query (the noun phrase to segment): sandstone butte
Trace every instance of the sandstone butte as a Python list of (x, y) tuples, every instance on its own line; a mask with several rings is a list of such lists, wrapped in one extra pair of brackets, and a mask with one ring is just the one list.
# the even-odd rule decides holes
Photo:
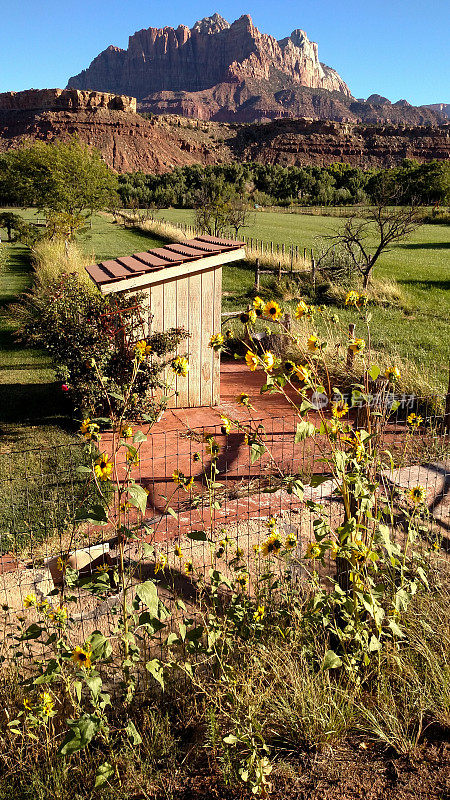
[(186, 26), (142, 29), (131, 36), (126, 50), (111, 45), (95, 58), (87, 69), (69, 79), (68, 87), (84, 90), (96, 90), (136, 96), (140, 110), (158, 114), (170, 113), (205, 120), (250, 123), (288, 117), (307, 117), (345, 121), (380, 123), (436, 124), (447, 120), (442, 109), (414, 108), (403, 99), (393, 104), (379, 95), (373, 95), (366, 101), (354, 99), (348, 86), (335, 70), (319, 61), (317, 43), (310, 41), (303, 30), (297, 29), (281, 41), (257, 30), (248, 14), (230, 24), (217, 13), (198, 22), (190, 29)]
[(424, 161), (450, 158), (450, 124), (433, 126), (396, 124), (363, 125), (358, 123), (311, 119), (278, 119), (271, 122), (240, 125), (188, 119), (169, 115), (147, 118), (136, 112), (136, 100), (132, 97), (96, 91), (45, 89), (0, 94), (0, 151), (18, 147), (25, 141), (40, 141), (66, 140), (75, 135), (82, 141), (99, 149), (107, 163), (118, 172), (137, 171), (161, 173), (178, 166), (196, 163), (211, 164), (237, 160), (286, 165), (327, 165), (338, 161), (363, 167), (396, 165), (406, 158)]

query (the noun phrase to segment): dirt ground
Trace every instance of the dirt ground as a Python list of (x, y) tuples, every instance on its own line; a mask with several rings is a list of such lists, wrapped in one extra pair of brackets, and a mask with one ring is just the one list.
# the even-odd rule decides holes
[[(391, 753), (385, 753), (378, 748), (361, 750), (358, 743), (350, 743), (318, 753), (301, 755), (296, 763), (276, 765), (272, 776), (272, 789), (268, 797), (274, 800), (450, 800), (450, 742), (436, 737), (433, 742), (427, 742), (413, 756), (396, 756)], [(252, 796), (244, 787), (226, 787), (220, 777), (205, 773), (189, 777), (183, 786), (171, 786), (170, 797), (174, 800), (240, 800)], [(165, 792), (154, 795), (160, 800), (169, 796), (166, 786)]]

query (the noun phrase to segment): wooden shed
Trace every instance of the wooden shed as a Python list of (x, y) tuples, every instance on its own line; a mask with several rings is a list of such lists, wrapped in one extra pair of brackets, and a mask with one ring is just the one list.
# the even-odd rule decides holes
[(244, 244), (240, 242), (203, 235), (182, 243), (176, 243), (93, 265), (85, 269), (103, 294), (144, 292), (144, 314), (148, 327), (146, 335), (182, 326), (190, 332), (190, 338), (180, 346), (180, 353), (188, 351), (189, 368), (188, 377), (177, 379), (177, 395), (170, 405), (177, 407), (191, 407), (215, 405), (220, 401), (220, 356), (209, 347), (210, 335), (221, 331), (222, 265), (243, 259), (245, 255)]

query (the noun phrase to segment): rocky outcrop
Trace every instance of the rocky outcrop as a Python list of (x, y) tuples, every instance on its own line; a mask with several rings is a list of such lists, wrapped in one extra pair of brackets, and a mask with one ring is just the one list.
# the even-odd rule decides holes
[(193, 118), (226, 122), (251, 123), (286, 118), (304, 118), (376, 124), (436, 125), (444, 121), (444, 117), (425, 107), (415, 107), (404, 101), (392, 105), (388, 100), (382, 104), (376, 99), (356, 100), (341, 93), (290, 84), (286, 87), (286, 82), (278, 77), (268, 81), (249, 79), (234, 84), (220, 83), (209, 89), (197, 92), (154, 92), (138, 104), (139, 110), (155, 114), (176, 114)]
[(411, 127), (388, 125), (377, 126), (312, 120), (280, 120), (269, 124), (244, 126), (238, 129), (234, 145), (235, 157), (243, 161), (259, 161), (266, 164), (278, 164), (284, 166), (296, 166), (313, 165), (326, 166), (336, 162), (340, 162), (364, 168), (375, 167), (391, 167), (399, 164), (405, 159), (412, 159), (422, 162), (433, 160), (445, 160), (450, 158), (450, 123), (436, 127), (426, 126)]
[(450, 103), (439, 103), (435, 104), (432, 104), (425, 106), (435, 112), (437, 112), (443, 115), (450, 120)]
[(39, 110), (45, 109), (58, 111), (65, 110), (73, 111), (99, 109), (107, 109), (132, 113), (136, 113), (136, 98), (95, 91), (82, 91), (74, 89), (45, 89), (39, 90), (32, 89), (24, 91), (0, 93), (0, 111)]
[[(278, 119), (268, 123), (243, 125), (187, 119), (183, 117), (164, 115), (148, 119), (134, 112), (132, 98), (92, 92), (51, 90), (0, 94), (0, 151), (18, 147), (25, 141), (42, 141), (67, 140), (74, 135), (87, 144), (99, 149), (105, 161), (118, 172), (136, 171), (162, 173), (182, 165), (226, 163), (236, 160), (288, 165), (324, 165), (341, 162), (363, 167), (392, 166), (407, 158), (425, 161), (450, 158), (450, 124), (438, 126), (369, 125), (313, 119)], [(320, 90), (320, 114), (338, 113), (341, 94)], [(252, 98), (253, 85), (237, 86), (235, 98), (255, 114), (263, 111)], [(313, 89), (303, 88), (302, 91), (316, 113), (319, 107)], [(226, 102), (219, 94), (220, 87), (216, 87), (215, 103)], [(346, 113), (344, 104), (339, 113)], [(42, 108), (35, 107), (41, 100)]]
[(249, 15), (244, 15), (230, 25), (219, 14), (197, 22), (191, 30), (185, 26), (143, 29), (130, 36), (127, 51), (110, 46), (95, 58), (88, 69), (69, 79), (67, 86), (83, 90), (94, 89), (135, 95), (139, 100), (154, 92), (167, 91), (199, 92), (222, 83), (231, 85), (250, 79), (269, 81), (282, 75), (288, 83), (340, 92), (347, 96), (351, 95), (349, 88), (334, 70), (320, 63), (318, 56), (318, 44), (310, 42), (304, 30), (296, 29), (290, 36), (278, 41), (272, 36), (260, 32), (254, 25)]

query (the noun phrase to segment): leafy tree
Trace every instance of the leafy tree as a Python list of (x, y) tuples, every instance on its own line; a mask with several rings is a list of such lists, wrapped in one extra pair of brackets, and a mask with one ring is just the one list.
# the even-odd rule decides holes
[(51, 218), (56, 232), (70, 239), (74, 237), (75, 232), (84, 226), (88, 217), (94, 212), (106, 208), (117, 202), (117, 178), (103, 161), (99, 152), (81, 143), (75, 138), (67, 142), (53, 142), (49, 144), (38, 142), (4, 154), (0, 162), (0, 195), (21, 206), (34, 206)]
[(6, 229), (9, 243), (12, 241), (12, 233), (20, 228), (24, 220), (17, 214), (10, 212), (0, 212), (0, 226)]
[(196, 198), (196, 204), (195, 223), (197, 228), (210, 235), (219, 237), (225, 235), (231, 227), (237, 237), (240, 228), (245, 226), (248, 214), (247, 204), (225, 183), (222, 176), (218, 177), (209, 176), (205, 181)]

